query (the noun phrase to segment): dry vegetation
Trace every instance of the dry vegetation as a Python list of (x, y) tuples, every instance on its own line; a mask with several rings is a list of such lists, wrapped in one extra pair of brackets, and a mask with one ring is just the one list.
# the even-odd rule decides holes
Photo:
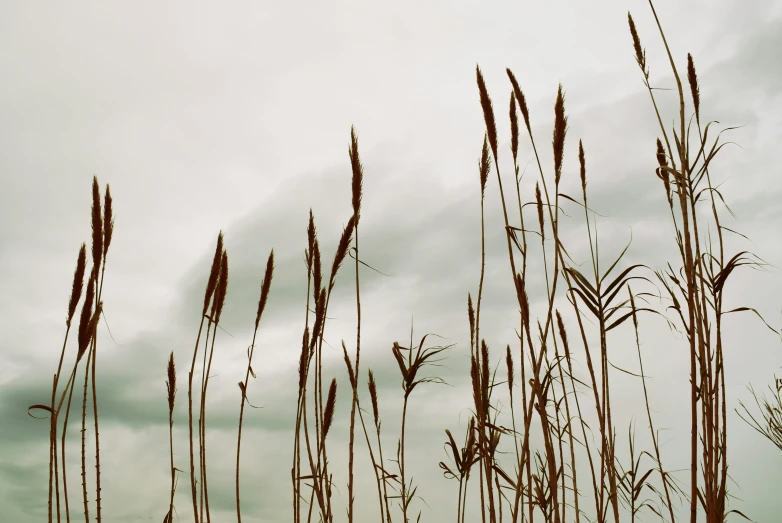
[[(723, 294), (729, 276), (741, 265), (756, 264), (747, 252), (725, 253), (720, 215), (722, 196), (710, 178), (711, 163), (723, 145), (711, 122), (702, 126), (698, 82), (692, 57), (687, 55), (687, 93), (650, 1), (677, 86), (679, 113), (675, 128), (665, 128), (649, 78), (645, 51), (629, 13), (628, 20), (635, 58), (660, 124), (654, 169), (666, 198), (680, 259), (657, 273), (643, 264), (621, 265), (624, 250), (607, 269), (601, 268), (588, 199), (585, 149), (579, 140), (580, 195), (566, 195), (560, 188), (567, 123), (564, 93), (560, 85), (555, 102), (552, 141), (554, 172), (547, 176), (542, 167), (523, 90), (510, 70), (509, 113), (515, 188), (507, 189), (498, 162), (498, 135), (493, 105), (479, 67), (475, 71), (486, 129), (479, 164), (481, 223), (481, 264), (476, 297), (467, 294), (471, 362), (469, 372), (473, 403), (462, 443), (446, 428), (448, 460), (438, 463), (446, 478), (456, 480), (453, 506), (439, 507), (444, 520), (468, 521), (467, 504), (486, 522), (635, 521), (639, 518), (720, 523), (733, 511), (728, 508), (728, 439), (722, 315), (750, 308), (723, 310)], [(393, 341), (390, 357), (398, 364), (402, 386), (402, 426), (391, 450), (385, 449), (373, 370), (361, 368), (361, 312), (359, 244), (363, 172), (356, 133), (351, 129), (352, 209), (327, 274), (311, 210), (305, 255), (308, 287), (298, 372), (298, 388), (290, 476), (293, 522), (334, 521), (345, 510), (347, 522), (359, 521), (354, 511), (355, 474), (370, 475), (377, 487), (377, 521), (406, 523), (421, 516), (412, 505), (418, 491), (406, 466), (406, 419), (410, 400), (417, 385), (441, 382), (429, 369), (450, 349), (410, 338), (408, 347)], [(102, 205), (98, 183), (93, 179), (92, 270), (86, 273), (86, 246), (80, 249), (67, 316), (65, 340), (53, 384), (50, 404), (30, 407), (50, 412), (49, 521), (102, 520), (96, 379), (97, 325), (102, 309), (101, 292), (113, 226), (111, 196), (107, 185)], [(662, 286), (674, 318), (668, 324), (684, 329), (689, 349), (690, 462), (687, 476), (675, 477), (664, 464), (643, 368), (639, 339), (639, 313), (665, 314), (637, 304), (650, 292), (633, 294), (629, 282), (636, 279), (639, 285)], [(173, 521), (177, 471), (187, 478), (195, 522), (212, 522), (207, 475), (206, 400), (219, 323), (226, 298), (229, 265), (222, 234), (218, 236), (188, 375), (189, 463), (175, 469), (173, 430), (176, 384), (173, 352), (167, 368), (171, 490), (164, 522)], [(335, 414), (337, 380), (323, 373), (323, 341), (336, 276), (349, 253), (354, 263), (357, 324), (355, 348), (341, 343), (349, 381), (338, 390), (351, 395), (347, 507), (335, 507), (328, 441)], [(497, 177), (506, 234), (509, 274), (519, 305), (518, 338), (503, 348), (490, 349), (481, 334), (485, 255), (484, 193), (493, 168)], [(613, 416), (608, 332), (632, 319), (638, 359), (638, 384), (646, 400), (639, 411), (652, 444), (641, 451), (635, 446), (636, 425), (619, 428)], [(69, 505), (65, 446), (66, 430), (79, 370), (83, 373), (81, 470), (82, 508)], [(243, 417), (256, 338), (271, 286), (274, 267), (273, 251), (266, 264), (244, 379), (238, 383), (241, 394), (236, 453), (236, 518), (241, 521), (240, 455)], [(584, 234), (589, 238), (591, 270), (582, 272), (560, 241), (560, 209), (564, 204), (584, 212)], [(771, 400), (755, 397), (762, 412), (759, 419), (744, 409), (753, 426), (782, 450), (782, 386), (774, 387)], [(518, 157), (520, 132), (527, 135), (540, 174), (532, 202), (521, 195)], [(88, 279), (78, 330), (78, 353), (63, 387), (61, 377), (67, 339), (86, 275)], [(92, 394), (96, 477), (88, 478), (85, 451), (88, 391)], [(526, 286), (531, 277), (546, 280), (545, 315), (534, 319)], [(703, 238), (706, 225), (695, 211), (696, 204), (709, 207), (717, 231), (716, 246)], [(354, 462), (355, 445), (367, 445), (372, 470), (356, 470)], [(578, 322), (574, 335), (566, 329), (559, 307), (571, 307)], [(530, 275), (526, 269), (531, 259), (542, 260), (543, 274)], [(616, 442), (626, 434), (629, 456), (619, 456)], [(585, 375), (574, 375), (574, 361), (587, 364)], [(555, 299), (562, 289), (568, 304)], [(688, 116), (686, 105), (691, 104), (694, 122)]]

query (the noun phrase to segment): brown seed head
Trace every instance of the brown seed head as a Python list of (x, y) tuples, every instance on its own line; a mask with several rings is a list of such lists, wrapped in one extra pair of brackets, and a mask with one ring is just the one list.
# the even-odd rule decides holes
[(656, 142), (657, 149), (656, 151), (656, 155), (658, 163), (661, 167), (668, 165), (667, 158), (663, 145), (659, 137)]
[(567, 335), (562, 318), (558, 310), (556, 312), (558, 330), (563, 343), (566, 358), (569, 360), (570, 357), (568, 340)]
[(347, 253), (354, 229), (355, 225), (355, 215), (352, 215), (349, 220), (347, 226), (346, 226), (340, 239), (333, 263), (331, 273), (329, 285), (329, 291), (333, 288), (337, 272)]
[(308, 246), (306, 252), (306, 259), (307, 263), (308, 273), (312, 270), (312, 260), (314, 245), (316, 234), (312, 210), (310, 207), (309, 216), (309, 221), (307, 230)]
[(517, 81), (511, 70), (508, 68), (506, 72), (512, 84), (515, 98), (519, 105), (527, 130), (531, 134), (530, 122), (528, 108), (526, 102), (525, 96), (521, 90)]
[(357, 220), (359, 219), (362, 195), (363, 175), (363, 167), (360, 160), (358, 146), (357, 136), (354, 127), (351, 127), (351, 144), (349, 148), (349, 154), (352, 170), (352, 202), (353, 210)]
[(490, 161), (488, 153), (487, 137), (485, 133), (482, 149), (481, 158), (479, 164), (479, 169), (481, 189), (481, 195), (483, 199), (488, 176), (490, 169)]
[(506, 358), (507, 376), (509, 391), (512, 394), (513, 383), (514, 379), (514, 368), (512, 356), (510, 347), (508, 344), (506, 347)]
[(329, 390), (325, 409), (323, 425), (323, 438), (325, 439), (332, 424), (334, 415), (336, 397), (337, 387), (337, 383), (336, 378), (333, 378)]
[(343, 339), (342, 344), (344, 359), (348, 372), (349, 376), (349, 380), (351, 387), (354, 391), (357, 385), (355, 373), (349, 356)]
[(261, 291), (255, 323), (255, 328), (257, 331), (259, 323), (267, 302), (273, 275), (274, 265), (274, 253), (272, 249), (268, 259), (265, 272), (261, 287)]
[(646, 77), (648, 78), (648, 72), (646, 69), (645, 50), (642, 49), (641, 43), (634, 22), (630, 13), (628, 11), (628, 21), (633, 42), (633, 46), (635, 54), (635, 58), (637, 63)]
[(323, 325), (325, 315), (326, 289), (321, 289), (320, 293), (316, 301), (315, 318), (313, 329), (313, 333), (310, 342), (310, 352), (314, 351), (315, 346), (320, 335)]
[(564, 101), (564, 95), (562, 91), (562, 85), (559, 83), (557, 98), (555, 104), (555, 121), (552, 144), (553, 144), (555, 175), (555, 184), (558, 185), (560, 181), (565, 139), (567, 130), (567, 122), (568, 118), (565, 114)]
[(215, 296), (215, 300), (216, 308), (214, 318), (215, 324), (219, 323), (226, 297), (228, 282), (228, 261), (227, 252), (224, 250), (222, 255), (220, 271), (220, 275)]
[(525, 328), (529, 333), (530, 328), (530, 324), (529, 303), (528, 296), (525, 289), (523, 287), (522, 291), (522, 295), (523, 299), (522, 300), (523, 304), (521, 308), (522, 310), (522, 320)]
[(80, 249), (77, 260), (77, 264), (74, 275), (68, 309), (66, 324), (69, 328), (71, 326), (71, 322), (82, 293), (84, 276), (86, 267), (86, 245), (83, 243)]
[(202, 315), (205, 315), (217, 284), (220, 268), (220, 263), (223, 251), (223, 234), (221, 230), (218, 236), (216, 248), (206, 289), (202, 313)]
[(472, 302), (470, 293), (468, 293), (468, 316), (470, 328), (471, 340), (471, 346), (475, 336), (475, 313)]
[(306, 373), (309, 350), (308, 351), (309, 339), (309, 331), (307, 326), (305, 329), (302, 340), (302, 347), (300, 356), (298, 372), (299, 376), (299, 389), (300, 395), (303, 391), (306, 380)]
[(96, 175), (93, 179), (92, 192), (93, 199), (92, 206), (92, 246), (93, 268), (93, 277), (97, 277), (101, 265), (103, 250), (103, 236), (101, 212), (101, 205), (100, 192)]
[(314, 297), (316, 301), (322, 287), (322, 265), (318, 240), (316, 236), (313, 245), (313, 271), (314, 287), (313, 289)]
[(483, 390), (484, 405), (488, 406), (489, 376), (489, 350), (484, 338), (481, 341), (481, 374)]
[(585, 160), (585, 156), (583, 146), (581, 140), (579, 140), (579, 153), (580, 173), (580, 177), (582, 186), (582, 190), (585, 197), (586, 193), (586, 179)]
[(88, 281), (87, 289), (81, 313), (78, 334), (78, 350), (77, 361), (80, 360), (89, 344), (90, 338), (89, 326), (92, 315), (92, 305), (94, 300), (95, 280), (94, 278), (89, 278)]
[(495, 120), (491, 100), (490, 100), (480, 68), (476, 64), (476, 72), (481, 104), (484, 116), (485, 123), (489, 141), (495, 162), (497, 161), (497, 137)]
[(103, 223), (104, 227), (103, 248), (103, 257), (105, 261), (113, 235), (114, 222), (112, 202), (112, 198), (110, 192), (110, 187), (107, 183), (104, 198), (104, 216)]
[(516, 290), (517, 299), (520, 307), (522, 307), (523, 301), (523, 295), (522, 297), (524, 286), (524, 281), (522, 278), (520, 273), (516, 273), (514, 278), (514, 282)]
[(167, 371), (168, 379), (166, 383), (167, 387), (168, 397), (169, 412), (173, 413), (174, 404), (176, 391), (176, 376), (174, 358), (174, 354), (172, 350), (168, 362)]
[(379, 428), (379, 414), (377, 393), (377, 389), (375, 379), (372, 371), (370, 368), (369, 373), (369, 377), (368, 386), (372, 405), (373, 413), (374, 420), (376, 428)]
[(511, 92), (510, 99), (510, 103), (509, 114), (511, 126), (511, 148), (514, 161), (514, 165), (517, 161), (518, 145), (518, 122), (517, 118), (515, 100), (515, 96), (513, 92)]
[(690, 53), (688, 53), (688, 81), (690, 88), (697, 121), (699, 122), (699, 113), (700, 99), (698, 81), (692, 57)]
[(539, 221), (539, 225), (541, 233), (542, 239), (544, 235), (544, 223), (543, 206), (542, 201), (541, 192), (539, 188), (539, 185), (536, 181), (536, 187), (535, 191), (537, 212)]
[(480, 373), (479, 364), (476, 356), (474, 354), (471, 358), (470, 374), (473, 393), (473, 398), (476, 411), (476, 415), (479, 419), (483, 419), (482, 413), (483, 411), (483, 405), (480, 381)]
[(89, 345), (95, 334), (100, 316), (102, 312), (103, 303), (104, 302), (100, 301), (93, 314), (89, 322), (86, 330), (85, 339), (85, 343), (84, 348), (80, 347), (79, 354), (77, 354), (77, 363), (81, 357), (84, 353)]

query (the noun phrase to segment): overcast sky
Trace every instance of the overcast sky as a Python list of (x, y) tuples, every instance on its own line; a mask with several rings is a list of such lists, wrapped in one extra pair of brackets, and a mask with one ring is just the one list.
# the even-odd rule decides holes
[[(653, 86), (675, 88), (647, 1), (531, 2), (339, 2), (3, 2), (0, 12), (0, 327), (0, 521), (25, 523), (45, 520), (47, 492), (47, 423), (27, 416), (27, 406), (48, 401), (65, 329), (64, 318), (78, 247), (88, 239), (92, 175), (111, 186), (116, 219), (103, 293), (106, 323), (100, 323), (98, 373), (104, 520), (115, 522), (161, 520), (167, 509), (169, 476), (165, 364), (172, 349), (180, 369), (174, 440), (176, 467), (187, 469), (187, 373), (217, 232), (223, 229), (230, 262), (230, 285), (213, 367), (208, 414), (211, 502), (217, 522), (234, 517), (233, 464), (240, 392), (263, 268), (273, 247), (277, 267), (253, 365), (259, 377), (248, 385), (251, 403), (265, 408), (246, 410), (243, 443), (243, 513), (245, 522), (290, 522), (290, 466), (298, 358), (306, 297), (305, 247), (308, 210), (313, 209), (325, 260), (330, 260), (350, 212), (350, 126), (356, 125), (365, 176), (360, 238), (361, 259), (389, 276), (362, 270), (362, 368), (372, 367), (379, 375), (386, 456), (395, 450), (402, 396), (391, 343), (408, 343), (412, 318), (416, 337), (436, 332), (433, 343), (454, 344), (439, 372), (450, 384), (419, 386), (411, 398), (408, 466), (426, 503), (415, 500), (425, 522), (453, 521), (457, 483), (442, 478), (444, 428), (462, 435), (469, 412), (467, 293), (477, 294), (480, 262), (480, 200), (477, 164), (484, 131), (474, 66), (480, 64), (497, 114), (502, 172), (510, 173), (507, 66), (524, 89), (546, 176), (552, 177), (550, 139), (557, 85), (563, 83), (569, 119), (562, 192), (579, 195), (577, 144), (582, 139), (586, 150), (591, 208), (597, 210), (601, 260), (613, 260), (633, 237), (623, 264), (644, 263), (656, 270), (679, 264), (664, 190), (654, 174), (657, 120), (633, 57), (626, 12), (631, 9), (648, 56)], [(725, 309), (751, 305), (775, 328), (780, 329), (782, 186), (778, 148), (782, 140), (782, 3), (771, 1), (659, 0), (657, 8), (681, 72), (692, 52), (701, 82), (701, 119), (737, 127), (710, 172), (737, 218), (723, 212), (724, 225), (749, 237), (730, 236), (727, 253), (750, 250), (774, 266), (763, 272), (742, 268), (729, 280)], [(758, 522), (772, 522), (782, 511), (782, 454), (732, 413), (739, 400), (750, 402), (749, 384), (762, 391), (782, 370), (782, 343), (752, 312), (726, 316), (724, 322), (729, 410), (730, 504)], [(665, 466), (686, 480), (688, 463), (688, 360), (686, 342), (657, 316), (644, 315), (640, 331), (656, 424), (664, 430)], [(487, 186), (487, 258), (482, 330), (495, 358), (513, 338), (518, 315), (509, 277), (496, 175)], [(344, 518), (348, 381), (339, 350), (340, 340), (355, 345), (355, 301), (352, 264), (344, 265), (329, 311), (326, 375), (339, 379), (341, 396), (331, 440), (339, 518)], [(635, 416), (640, 439), (646, 430), (640, 383), (616, 372), (613, 389), (619, 440)], [(563, 241), (578, 264), (589, 260), (582, 211), (571, 204), (562, 218)], [(612, 362), (633, 370), (638, 367), (630, 322), (609, 335)], [(357, 462), (361, 518), (376, 517), (369, 464), (362, 449)], [(175, 503), (181, 520), (189, 519), (188, 477), (181, 474)], [(673, 91), (656, 91), (667, 125), (677, 116)], [(545, 288), (541, 277), (529, 283), (535, 315), (542, 315)], [(69, 472), (72, 513), (80, 508), (79, 471)], [(523, 199), (532, 200), (536, 171), (531, 163), (522, 185)], [(535, 157), (523, 138), (519, 155), (522, 168)], [(74, 425), (68, 458), (77, 464), (78, 431)], [(569, 329), (577, 328), (569, 304), (559, 299)], [(72, 363), (76, 346), (69, 345), (65, 365)]]

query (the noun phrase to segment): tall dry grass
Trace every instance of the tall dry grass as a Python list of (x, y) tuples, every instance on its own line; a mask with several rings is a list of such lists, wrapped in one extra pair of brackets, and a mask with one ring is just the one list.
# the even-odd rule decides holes
[[(711, 180), (711, 165), (723, 145), (711, 122), (701, 123), (700, 89), (692, 55), (687, 54), (687, 94), (657, 14), (649, 2), (676, 84), (678, 119), (672, 128), (665, 127), (637, 28), (628, 12), (631, 45), (661, 129), (650, 164), (661, 184), (680, 258), (656, 272), (644, 264), (622, 264), (629, 245), (605, 267), (600, 257), (594, 215), (588, 201), (586, 148), (578, 141), (579, 195), (566, 194), (562, 183), (568, 127), (564, 89), (560, 84), (555, 97), (551, 141), (552, 173), (546, 173), (522, 86), (509, 68), (509, 119), (514, 188), (500, 168), (498, 126), (491, 97), (480, 68), (476, 66), (476, 80), (485, 129), (478, 167), (481, 241), (476, 300), (467, 292), (470, 352), (471, 413), (462, 442), (445, 428), (447, 461), (438, 462), (446, 478), (457, 480), (455, 503), (439, 509), (459, 523), (469, 522), (468, 507), (479, 514), (481, 523), (624, 521), (646, 520), (723, 522), (734, 510), (729, 509), (727, 396), (722, 323), (723, 314), (752, 310), (746, 307), (723, 310), (724, 294), (729, 276), (742, 265), (758, 265), (747, 251), (727, 255), (718, 206), (725, 199)], [(361, 361), (362, 332), (360, 267), (359, 236), (364, 171), (356, 131), (352, 128), (348, 153), (351, 170), (351, 211), (326, 274), (312, 209), (309, 213), (305, 253), (307, 283), (291, 463), (292, 519), (295, 523), (338, 520), (328, 441), (336, 414), (337, 378), (324, 373), (323, 343), (337, 274), (348, 256), (354, 259), (357, 326), (355, 350), (341, 340), (351, 397), (349, 417), (346, 520), (360, 521), (355, 509), (356, 474), (370, 474), (356, 466), (356, 430), (363, 432), (377, 494), (377, 517), (380, 523), (419, 521), (415, 500), (421, 496), (408, 467), (406, 451), (411, 444), (407, 426), (411, 395), (419, 385), (443, 383), (433, 370), (451, 346), (431, 345), (426, 334), (415, 345), (412, 327), (408, 346), (389, 342), (390, 354), (401, 374), (400, 434), (383, 434), (374, 372), (365, 370), (372, 419), (364, 418)], [(50, 412), (48, 521), (70, 521), (65, 454), (66, 428), (79, 365), (86, 354), (82, 403), (81, 470), (84, 520), (91, 520), (86, 468), (87, 396), (91, 389), (95, 443), (95, 520), (102, 520), (97, 390), (97, 324), (104, 306), (101, 299), (108, 250), (113, 231), (112, 199), (107, 185), (102, 208), (97, 177), (92, 186), (92, 271), (86, 272), (86, 245), (79, 252), (66, 318), (66, 332), (49, 403), (29, 407)], [(640, 312), (656, 314), (686, 333), (689, 354), (690, 406), (689, 464), (687, 478), (677, 477), (664, 461), (640, 346)], [(217, 239), (188, 376), (189, 483), (194, 522), (212, 521), (208, 485), (206, 412), (210, 371), (228, 287), (228, 259), (221, 231)], [(517, 338), (500, 350), (490, 348), (481, 332), (486, 252), (485, 195), (493, 169), (499, 191), (511, 281), (519, 308)], [(638, 423), (622, 427), (612, 412), (612, 386), (617, 370), (609, 358), (614, 344), (608, 334), (632, 318), (638, 362), (637, 380), (644, 399), (642, 413), (651, 444), (647, 449), (637, 446)], [(265, 267), (244, 379), (238, 382), (241, 394), (236, 453), (235, 496), (237, 522), (242, 520), (240, 479), (242, 431), (249, 385), (260, 322), (269, 300), (274, 266), (273, 250)], [(566, 205), (583, 212), (590, 253), (586, 270), (571, 257), (561, 239), (560, 217)], [(770, 400), (752, 393), (762, 413), (757, 418), (744, 406), (749, 424), (782, 450), (780, 386), (775, 386)], [(173, 351), (166, 366), (171, 480), (165, 522), (173, 521), (177, 471), (174, 459), (173, 417), (175, 409), (176, 375)], [(60, 387), (67, 340), (86, 276), (88, 280), (78, 329), (78, 347), (69, 379)], [(525, 133), (538, 170), (534, 194), (521, 195), (520, 136)], [(637, 300), (658, 290), (661, 285), (670, 304), (664, 312), (637, 305)], [(534, 279), (545, 283), (543, 315), (536, 318), (527, 285)], [(704, 215), (695, 212), (698, 205), (709, 205), (718, 245), (702, 237)], [(576, 319), (577, 336), (569, 334), (561, 312), (570, 306)], [(68, 399), (58, 448), (59, 417), (66, 395)], [(387, 437), (395, 439), (396, 453), (382, 450)], [(630, 280), (651, 289), (634, 295)], [(531, 262), (543, 268), (540, 275), (527, 272)], [(200, 369), (196, 366), (206, 323)], [(617, 439), (627, 437), (626, 457)], [(504, 363), (504, 381), (496, 370)], [(582, 362), (587, 372), (575, 374)]]

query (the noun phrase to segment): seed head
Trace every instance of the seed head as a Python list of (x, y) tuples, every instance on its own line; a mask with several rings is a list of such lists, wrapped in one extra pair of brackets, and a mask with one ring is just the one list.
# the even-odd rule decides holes
[(213, 317), (215, 324), (219, 323), (221, 315), (224, 305), (227, 292), (228, 280), (228, 260), (227, 253), (224, 249), (221, 260), (220, 275), (215, 296), (215, 313)]
[(508, 382), (509, 392), (512, 393), (513, 384), (514, 378), (514, 368), (512, 356), (509, 344), (506, 347), (506, 356), (507, 378)]
[(372, 405), (374, 420), (376, 428), (379, 428), (379, 414), (377, 393), (377, 389), (375, 379), (372, 371), (370, 368), (369, 373), (369, 377), (368, 386)]
[(166, 383), (167, 387), (168, 397), (169, 412), (172, 413), (173, 412), (176, 390), (176, 376), (174, 360), (174, 354), (172, 350), (168, 363), (167, 371), (168, 379)]
[(204, 301), (203, 305), (202, 316), (205, 315), (217, 284), (220, 268), (220, 264), (223, 251), (223, 234), (221, 230), (218, 236), (217, 243), (208, 281), (206, 288)]
[(517, 81), (511, 70), (508, 68), (506, 72), (512, 84), (515, 98), (519, 105), (527, 130), (531, 134), (530, 122), (528, 108), (526, 102), (525, 96), (521, 90)]
[(648, 72), (646, 68), (645, 50), (642, 49), (640, 40), (634, 22), (630, 13), (628, 11), (628, 21), (633, 42), (633, 46), (635, 54), (635, 58), (645, 77), (648, 79)]
[(490, 161), (488, 153), (487, 137), (485, 133), (482, 149), (481, 158), (479, 164), (479, 169), (481, 189), (481, 195), (483, 199), (488, 176), (490, 169)]
[(92, 316), (92, 305), (94, 300), (95, 278), (89, 278), (88, 281), (87, 289), (81, 313), (78, 334), (78, 346), (77, 361), (81, 359), (89, 343), (91, 335), (89, 329)]
[(518, 121), (516, 111), (515, 96), (513, 92), (511, 92), (510, 99), (510, 105), (509, 114), (511, 126), (511, 148), (514, 161), (515, 165), (517, 161), (518, 145)]
[(697, 121), (699, 122), (699, 113), (700, 99), (698, 81), (692, 57), (690, 53), (688, 53), (688, 81), (690, 88)]
[(580, 173), (580, 177), (582, 186), (582, 190), (586, 199), (586, 177), (585, 160), (585, 156), (583, 146), (581, 140), (579, 140), (579, 153)]
[(274, 253), (272, 249), (267, 262), (265, 273), (261, 285), (261, 291), (255, 323), (255, 328), (257, 331), (259, 323), (267, 302), (273, 275), (274, 263)]
[(103, 224), (104, 228), (103, 247), (103, 257), (105, 261), (113, 235), (114, 221), (113, 215), (112, 198), (110, 192), (110, 187), (107, 183), (106, 187), (104, 201), (104, 215)]
[(497, 137), (495, 120), (491, 100), (490, 100), (480, 68), (476, 65), (476, 73), (481, 105), (483, 111), (486, 128), (489, 141), (495, 162), (497, 161)]
[(100, 192), (97, 177), (95, 175), (93, 179), (92, 192), (93, 199), (92, 206), (92, 246), (93, 268), (93, 277), (96, 278), (100, 269), (103, 251), (103, 236), (101, 212), (101, 207)]
[(77, 264), (74, 275), (68, 309), (66, 324), (69, 328), (82, 292), (84, 276), (86, 267), (86, 245), (83, 243), (80, 249), (77, 260)]
[(329, 390), (325, 409), (323, 425), (323, 438), (325, 439), (332, 424), (334, 415), (336, 397), (337, 387), (337, 383), (336, 378), (333, 378)]
[(552, 143), (554, 154), (555, 180), (555, 184), (558, 185), (560, 181), (565, 139), (567, 130), (567, 122), (568, 118), (565, 114), (564, 103), (564, 95), (562, 91), (562, 85), (559, 83), (557, 98), (555, 104), (555, 120)]
[(363, 173), (363, 167), (360, 160), (358, 146), (357, 136), (354, 127), (351, 127), (351, 144), (349, 148), (349, 154), (352, 170), (352, 204), (354, 213), (357, 219), (359, 218), (362, 195)]

